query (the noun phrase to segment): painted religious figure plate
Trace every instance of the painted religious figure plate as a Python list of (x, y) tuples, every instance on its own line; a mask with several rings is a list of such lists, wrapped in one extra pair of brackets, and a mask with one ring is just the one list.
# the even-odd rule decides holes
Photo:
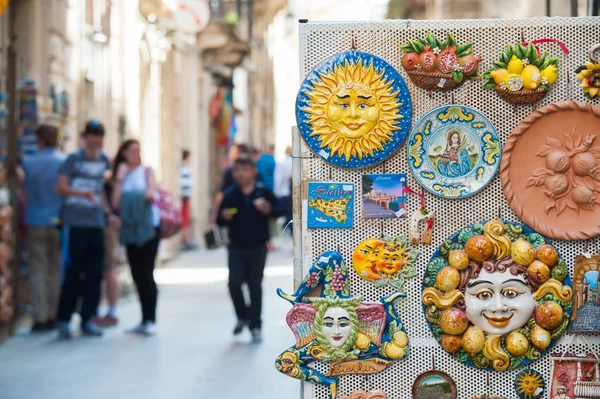
[(536, 110), (524, 119), (512, 132), (505, 143), (500, 175), (504, 193), (512, 209), (525, 224), (545, 235), (557, 239), (572, 240), (592, 238), (600, 234), (600, 137), (600, 107), (581, 102), (567, 101), (548, 105)]
[(505, 371), (524, 366), (540, 358), (566, 331), (570, 317), (573, 293), (567, 267), (555, 248), (546, 242), (544, 237), (521, 224), (495, 220), (472, 225), (461, 230), (444, 242), (434, 253), (427, 266), (423, 282), (422, 302), (432, 333), (443, 348), (461, 362), (482, 369)]
[(410, 94), (403, 79), (395, 69), (382, 59), (367, 53), (356, 51), (347, 51), (335, 55), (325, 60), (309, 73), (300, 87), (296, 104), (296, 118), (302, 137), (312, 151), (327, 162), (337, 166), (348, 168), (360, 168), (372, 166), (390, 157), (403, 143), (410, 129), (412, 117), (412, 106)]
[(484, 115), (475, 109), (461, 105), (446, 105), (429, 111), (414, 126), (408, 139), (408, 162), (414, 176), (421, 185), (433, 194), (447, 198), (461, 198), (475, 194), (485, 187), (493, 178), (500, 164), (500, 140), (495, 128)]
[[(392, 361), (408, 355), (408, 337), (395, 309), (394, 300), (406, 295), (397, 292), (382, 298), (377, 302), (367, 302), (350, 295), (350, 281), (348, 277), (348, 269), (341, 255), (333, 250), (322, 254), (312, 266), (294, 294), (289, 295), (278, 289), (278, 295), (292, 304), (292, 308), (286, 316), (286, 320), (296, 339), (296, 343), (284, 351), (275, 361), (275, 368), (285, 375), (304, 381), (329, 385), (331, 399), (338, 398), (337, 392), (340, 375), (351, 374), (371, 374), (384, 370)], [(324, 374), (321, 369), (310, 367), (314, 361), (329, 362), (331, 368)]]

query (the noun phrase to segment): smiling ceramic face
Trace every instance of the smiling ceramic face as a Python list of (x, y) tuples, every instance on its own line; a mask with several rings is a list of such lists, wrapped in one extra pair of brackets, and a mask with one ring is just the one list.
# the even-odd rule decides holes
[(523, 276), (513, 276), (509, 271), (492, 273), (482, 270), (478, 278), (470, 280), (467, 286), (465, 296), (466, 312), (470, 322), (479, 327), (486, 333), (496, 335), (504, 335), (525, 325), (535, 310), (536, 304), (530, 289)]
[(362, 277), (369, 280), (379, 278), (378, 259), (383, 247), (384, 242), (378, 239), (372, 238), (360, 243), (355, 249), (353, 255), (353, 266), (356, 272)]
[(392, 274), (398, 272), (406, 262), (406, 255), (401, 248), (390, 248), (383, 246), (379, 254), (377, 265), (378, 265), (378, 269), (382, 271), (387, 274)]
[(327, 116), (332, 127), (344, 137), (352, 139), (361, 138), (370, 132), (376, 125), (379, 119), (379, 106), (375, 97), (365, 86), (358, 84), (349, 84), (344, 86), (336, 93), (331, 97), (327, 111)]
[(351, 326), (349, 313), (345, 309), (338, 307), (330, 307), (325, 313), (323, 317), (322, 331), (328, 342), (335, 348), (340, 348), (344, 345), (352, 331), (352, 326)]

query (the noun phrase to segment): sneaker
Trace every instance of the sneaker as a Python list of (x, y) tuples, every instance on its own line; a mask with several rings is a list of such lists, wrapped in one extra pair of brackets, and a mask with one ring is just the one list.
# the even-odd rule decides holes
[(129, 333), (142, 335), (146, 336), (150, 336), (155, 334), (156, 333), (155, 328), (155, 323), (148, 321), (146, 322), (140, 323), (139, 325), (127, 331), (129, 332)]
[(90, 321), (81, 326), (81, 330), (83, 334), (84, 335), (92, 337), (100, 337), (104, 334), (103, 333), (100, 327)]
[(37, 322), (36, 322), (32, 325), (31, 330), (31, 332), (34, 333), (44, 332), (48, 330), (48, 326), (47, 323)]
[(140, 335), (144, 334), (145, 328), (144, 324), (142, 323), (140, 323), (140, 324), (126, 331), (129, 333), (134, 334), (140, 334)]
[(242, 333), (244, 328), (246, 325), (246, 321), (242, 320), (238, 320), (238, 321), (233, 331), (233, 335), (238, 335)]
[(68, 340), (72, 338), (72, 334), (70, 329), (69, 327), (69, 323), (63, 322), (58, 322), (57, 325), (58, 330), (59, 334), (59, 339)]
[(262, 342), (262, 338), (261, 329), (259, 328), (253, 328), (252, 330), (251, 328), (252, 342), (252, 343), (257, 344), (261, 343)]
[(96, 317), (93, 319), (93, 323), (100, 327), (109, 327), (114, 326), (118, 324), (118, 318), (114, 316), (108, 314), (103, 317)]

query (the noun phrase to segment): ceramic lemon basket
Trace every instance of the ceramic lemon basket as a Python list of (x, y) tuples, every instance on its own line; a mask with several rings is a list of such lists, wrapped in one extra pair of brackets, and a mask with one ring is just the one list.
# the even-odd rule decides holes
[(551, 58), (547, 52), (539, 54), (533, 43), (523, 45), (518, 43), (514, 45), (508, 45), (501, 54), (499, 61), (493, 63), (493, 67), (487, 70), (483, 75), (483, 80), (484, 87), (496, 90), (497, 94), (509, 103), (524, 104), (534, 103), (544, 98), (558, 77), (557, 65), (559, 61), (558, 57)]

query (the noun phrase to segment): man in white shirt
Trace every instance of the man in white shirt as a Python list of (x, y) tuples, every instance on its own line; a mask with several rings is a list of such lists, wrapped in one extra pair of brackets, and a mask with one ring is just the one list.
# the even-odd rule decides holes
[(291, 155), (292, 151), (292, 147), (287, 147), (285, 153), (287, 157), (276, 165), (275, 174), (274, 192), (283, 204), (286, 209), (284, 228), (287, 226), (286, 231), (291, 235), (292, 231), (292, 226), (288, 225), (293, 218), (292, 193), (292, 166), (293, 164)]

